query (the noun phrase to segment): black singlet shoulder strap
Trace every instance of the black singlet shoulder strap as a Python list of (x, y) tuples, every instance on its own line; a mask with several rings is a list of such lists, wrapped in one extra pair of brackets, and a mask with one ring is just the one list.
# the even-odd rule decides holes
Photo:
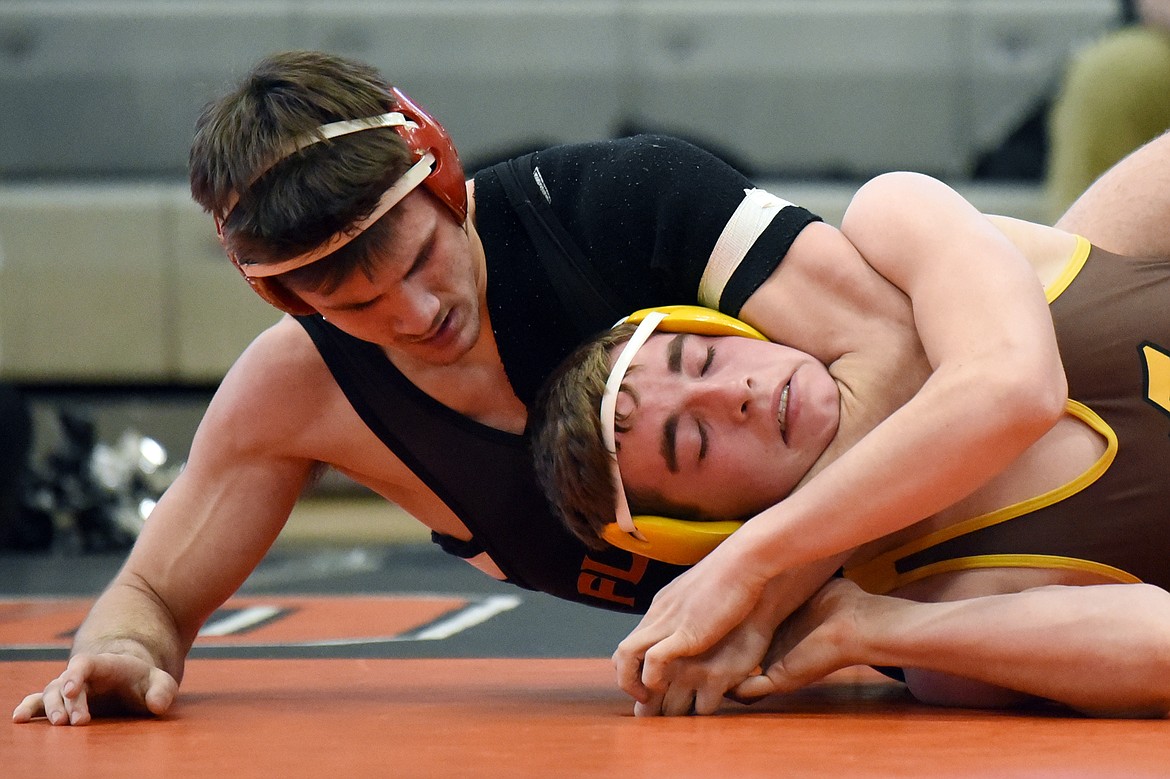
[[(580, 333), (591, 335), (596, 329), (596, 312), (605, 312), (612, 322), (625, 314), (603, 290), (605, 286), (572, 237), (564, 228), (552, 210), (546, 194), (538, 182), (536, 170), (533, 165), (533, 155), (529, 154), (506, 162), (497, 168), (499, 178), (510, 203), (531, 238), (564, 311), (568, 313)], [(592, 312), (594, 316), (587, 316), (585, 312)]]

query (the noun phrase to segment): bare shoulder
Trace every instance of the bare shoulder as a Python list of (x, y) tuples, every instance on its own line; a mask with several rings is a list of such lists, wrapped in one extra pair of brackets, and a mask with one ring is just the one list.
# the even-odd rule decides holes
[[(982, 214), (955, 190), (947, 184), (929, 175), (902, 171), (880, 174), (864, 183), (853, 196), (842, 220), (841, 230), (869, 260), (871, 250), (887, 251), (896, 257), (907, 250), (929, 248), (952, 241), (954, 232), (959, 229), (967, 230), (982, 227), (987, 233), (991, 232)], [(965, 227), (964, 220), (971, 220)]]
[(803, 229), (777, 268), (743, 306), (740, 316), (774, 340), (812, 354), (826, 364), (860, 348), (859, 338), (867, 342), (877, 333), (904, 330), (911, 320), (911, 313), (903, 295), (866, 261), (849, 238), (836, 228), (823, 223), (813, 223)]
[(305, 331), (290, 317), (286, 317), (257, 336), (228, 372), (212, 400), (200, 429), (200, 436), (217, 434), (217, 446), (228, 446), (238, 451), (257, 448), (270, 452), (281, 449), (284, 454), (295, 455), (309, 430), (325, 416), (322, 412), (329, 409), (338, 391), (322, 359)]
[(1094, 244), (1116, 254), (1145, 257), (1170, 257), (1170, 232), (1164, 228), (1170, 220), (1170, 131), (1156, 138), (1132, 153), (1096, 180), (1056, 223), (1057, 227), (1082, 235)]

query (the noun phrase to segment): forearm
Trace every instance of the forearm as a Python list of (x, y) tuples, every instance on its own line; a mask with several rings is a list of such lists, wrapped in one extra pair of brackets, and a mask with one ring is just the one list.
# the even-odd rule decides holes
[[(780, 503), (758, 514), (730, 539), (766, 575), (774, 575), (788, 567), (844, 552), (874, 539), (902, 529), (961, 500), (1004, 469), (1050, 429), (1055, 420), (1050, 408), (1021, 408), (1017, 403), (1010, 414), (1003, 409), (1011, 403), (1011, 389), (996, 390), (992, 382), (977, 382), (978, 369), (936, 372), (914, 398)], [(971, 386), (982, 386), (981, 392), (971, 392)]]
[[(754, 518), (732, 538), (749, 557), (748, 544), (759, 544), (753, 562), (764, 566), (764, 574), (846, 550), (909, 525), (960, 500), (1001, 471), (1054, 425), (1064, 410), (1067, 388), (1051, 317), (1038, 277), (1019, 249), (985, 217), (942, 183), (924, 177), (902, 174), (880, 178), (861, 188), (841, 229), (871, 267), (909, 299), (914, 328), (931, 371), (915, 394), (885, 417), (853, 445), (781, 503)], [(876, 386), (887, 386), (901, 379), (882, 359), (884, 344), (861, 341), (855, 353), (845, 352), (835, 370), (861, 376), (843, 384), (842, 405), (847, 411), (872, 405)]]
[(1054, 701), (1088, 713), (1117, 716), (1164, 716), (1170, 709), (1170, 593), (1147, 585), (1103, 585), (1086, 587), (1044, 587), (1017, 593), (941, 603), (921, 603), (873, 595), (862, 598), (853, 613), (853, 631), (846, 654), (852, 663), (922, 669), (973, 680)]

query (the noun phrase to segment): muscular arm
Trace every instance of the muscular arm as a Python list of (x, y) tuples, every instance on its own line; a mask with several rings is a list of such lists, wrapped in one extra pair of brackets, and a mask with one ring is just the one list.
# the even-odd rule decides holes
[(745, 551), (750, 543), (760, 564), (776, 566), (821, 558), (897, 530), (958, 501), (1007, 466), (1056, 422), (1063, 408), (1067, 388), (1047, 304), (1033, 268), (1000, 231), (949, 188), (929, 178), (910, 174), (894, 174), (874, 180), (859, 191), (843, 222), (842, 231), (872, 268), (909, 298), (915, 328), (932, 371), (914, 397), (783, 502), (746, 525), (758, 537), (737, 539)]
[[(756, 516), (658, 598), (638, 628), (621, 645), (615, 657), (624, 689), (644, 701), (648, 694), (636, 677), (654, 690), (664, 689), (671, 660), (704, 652), (749, 612), (767, 581), (785, 571), (823, 559), (902, 528), (961, 499), (1004, 468), (1058, 420), (1068, 391), (1041, 283), (1024, 257), (987, 219), (941, 182), (911, 174), (890, 174), (863, 187), (847, 212), (841, 235), (819, 224), (806, 228), (779, 269), (746, 304), (741, 315), (772, 338), (830, 360), (885, 359), (882, 342), (867, 335), (876, 325), (868, 316), (858, 286), (874, 287), (877, 302), (893, 294), (908, 298), (913, 320), (886, 323), (894, 330), (914, 330), (932, 371), (915, 395), (787, 499)], [(862, 272), (842, 271), (861, 262)]]
[(1004, 706), (1040, 699), (1055, 701), (1094, 716), (1166, 716), (1170, 706), (1170, 593), (1149, 585), (1052, 586), (941, 603), (922, 603), (891, 597), (869, 595), (845, 580), (835, 580), (808, 602), (779, 632), (767, 674), (741, 685), (739, 692), (748, 696), (796, 689), (838, 669), (857, 664), (904, 667), (911, 693), (928, 703), (963, 706)]
[(281, 339), (270, 331), (249, 349), (225, 379), (197, 432), (186, 467), (158, 504), (120, 572), (100, 596), (75, 637), (69, 667), (40, 694), (29, 695), (13, 715), (20, 722), (43, 713), (56, 724), (88, 722), (92, 712), (127, 709), (160, 713), (169, 706), (182, 675), (186, 656), (204, 620), (236, 590), (261, 559), (284, 524), (313, 466), (313, 461), (296, 455), (295, 434), (289, 434), (290, 408), (275, 397), (287, 362), (269, 358)]

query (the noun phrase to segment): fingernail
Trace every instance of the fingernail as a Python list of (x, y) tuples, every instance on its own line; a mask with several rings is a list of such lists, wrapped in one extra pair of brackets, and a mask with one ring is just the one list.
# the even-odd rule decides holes
[(61, 724), (63, 719), (63, 712), (55, 711), (49, 717), (50, 722), (55, 725)]
[(79, 711), (74, 711), (71, 715), (70, 719), (70, 723), (76, 725), (80, 719), (81, 715)]
[(75, 686), (72, 681), (67, 681), (63, 687), (63, 693), (67, 696), (71, 696)]

